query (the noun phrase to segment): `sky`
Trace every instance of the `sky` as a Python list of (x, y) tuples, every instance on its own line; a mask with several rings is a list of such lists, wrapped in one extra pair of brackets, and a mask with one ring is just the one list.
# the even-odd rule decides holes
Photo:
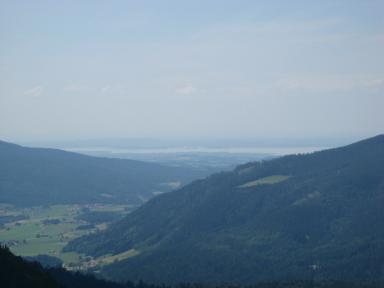
[(38, 1), (0, 0), (0, 139), (12, 141), (57, 140), (148, 137), (157, 138), (198, 138), (327, 137), (345, 137), (364, 138), (384, 132), (384, 18), (384, 1), (367, 0), (297, 1), (188, 0), (168, 1), (96, 1)]

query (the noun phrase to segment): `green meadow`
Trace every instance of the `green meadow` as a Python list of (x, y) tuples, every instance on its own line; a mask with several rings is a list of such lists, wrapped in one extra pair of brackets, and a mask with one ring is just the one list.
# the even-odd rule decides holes
[(13, 221), (3, 224), (0, 228), (0, 242), (8, 246), (16, 255), (23, 256), (34, 256), (43, 254), (60, 258), (66, 266), (80, 266), (85, 256), (77, 253), (66, 253), (62, 252), (63, 247), (72, 239), (103, 229), (107, 226), (107, 223), (100, 223), (92, 227), (84, 229), (77, 229), (89, 223), (76, 217), (86, 209), (88, 211), (98, 211), (122, 213), (127, 212), (127, 207), (120, 205), (86, 205), (82, 206), (78, 205), (60, 205), (41, 207), (24, 208), (2, 205), (0, 208), (0, 217), (5, 216), (23, 216), (21, 220)]
[(291, 177), (290, 176), (282, 175), (271, 175), (273, 176), (269, 176), (251, 181), (239, 186), (239, 188), (247, 188), (254, 187), (260, 185), (267, 185), (276, 184), (284, 181)]

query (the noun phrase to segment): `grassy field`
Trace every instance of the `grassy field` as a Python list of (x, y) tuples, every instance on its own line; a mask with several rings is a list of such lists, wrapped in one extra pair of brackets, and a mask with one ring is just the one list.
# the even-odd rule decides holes
[(270, 176), (251, 181), (239, 186), (239, 188), (248, 188), (260, 185), (268, 185), (275, 184), (286, 180), (291, 176), (279, 175), (274, 175)]
[[(77, 229), (78, 227), (89, 223), (79, 219), (76, 217), (85, 211), (114, 212), (125, 214), (132, 208), (120, 205), (94, 205), (90, 206), (70, 205), (60, 205), (45, 207), (41, 207), (21, 208), (4, 205), (0, 205), (0, 216), (17, 216), (22, 215), (25, 219), (7, 223), (0, 228), (0, 242), (7, 245), (16, 255), (25, 256), (34, 256), (43, 254), (60, 258), (66, 266), (81, 266), (85, 259), (84, 255), (73, 253), (63, 253), (62, 248), (71, 240), (75, 238), (95, 231), (98, 229), (105, 229), (108, 223), (102, 223), (86, 229)], [(130, 251), (120, 257), (104, 257), (103, 261), (110, 262), (133, 254), (136, 252)]]
[(127, 251), (119, 254), (113, 255), (105, 255), (94, 260), (97, 265), (105, 265), (110, 264), (114, 262), (124, 260), (124, 259), (138, 255), (140, 252), (134, 249), (131, 249)]

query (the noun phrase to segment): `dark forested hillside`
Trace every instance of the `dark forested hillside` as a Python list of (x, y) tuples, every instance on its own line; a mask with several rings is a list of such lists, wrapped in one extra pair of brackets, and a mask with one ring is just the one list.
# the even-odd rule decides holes
[(15, 256), (5, 247), (0, 247), (0, 286), (6, 288), (28, 287), (29, 288), (39, 288), (43, 287), (50, 288), (58, 288), (60, 287), (57, 283), (39, 264), (35, 263), (30, 263), (24, 260), (20, 257)]
[[(0, 246), (0, 287), (5, 288), (135, 288), (140, 286), (130, 282), (123, 284), (115, 283), (108, 281), (97, 279), (94, 276), (70, 272), (61, 268), (44, 268), (36, 262), (30, 262), (20, 257), (13, 255), (7, 247)], [(157, 287), (147, 285), (141, 282), (140, 288), (155, 288)]]
[(171, 191), (171, 186), (166, 183), (179, 181), (185, 184), (194, 179), (204, 176), (203, 172), (194, 169), (169, 167), (151, 163), (129, 160), (102, 158), (86, 156), (54, 149), (28, 148), (0, 141), (0, 202), (27, 206), (50, 204), (95, 203), (122, 203), (137, 204), (151, 197), (153, 193)]
[(103, 232), (75, 240), (68, 245), (66, 249), (84, 252), (90, 255), (97, 256), (109, 253), (117, 254), (134, 248), (137, 252), (135, 256), (102, 268), (102, 274), (113, 279), (123, 280), (128, 279), (135, 280), (142, 279), (157, 283), (175, 283), (180, 281), (214, 283), (254, 283), (259, 281), (301, 279), (312, 281), (331, 279), (361, 281), (384, 280), (384, 134), (349, 146), (303, 155), (293, 155), (271, 160), (243, 165), (230, 172), (216, 174), (204, 180), (196, 181), (178, 191), (156, 197), (122, 220)]
[[(0, 284), (2, 288), (96, 288), (241, 288), (241, 286), (231, 286), (223, 284), (213, 286), (209, 286), (198, 284), (190, 284), (184, 283), (173, 286), (166, 286), (162, 284), (153, 285), (140, 281), (136, 282), (128, 281), (124, 283), (118, 283), (99, 279), (90, 274), (84, 274), (77, 272), (71, 272), (61, 268), (44, 268), (37, 263), (31, 263), (24, 260), (20, 257), (14, 255), (5, 247), (0, 247)], [(381, 287), (379, 283), (352, 283), (330, 282), (319, 282), (317, 283), (305, 281), (292, 281), (288, 282), (279, 282), (257, 283), (246, 288), (377, 288)]]

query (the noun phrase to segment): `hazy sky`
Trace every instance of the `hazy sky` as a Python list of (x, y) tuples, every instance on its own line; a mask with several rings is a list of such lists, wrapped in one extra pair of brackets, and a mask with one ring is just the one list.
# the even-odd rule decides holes
[(365, 0), (329, 1), (241, 1), (237, 0), (141, 1), (6, 1), (0, 0), (0, 139), (17, 140), (129, 137), (248, 137), (324, 137), (343, 136), (364, 137), (384, 132), (384, 1)]

